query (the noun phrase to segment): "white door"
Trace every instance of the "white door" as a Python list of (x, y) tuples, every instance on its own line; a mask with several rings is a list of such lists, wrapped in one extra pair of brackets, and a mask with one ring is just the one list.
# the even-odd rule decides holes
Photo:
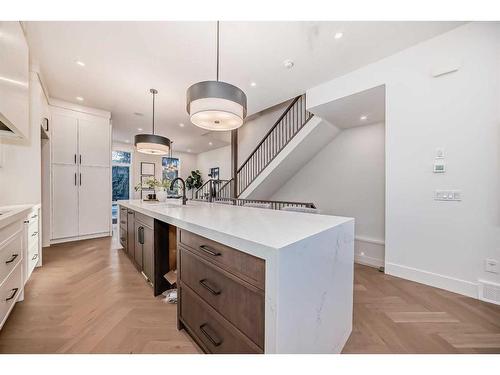
[(78, 236), (78, 185), (77, 166), (73, 165), (53, 164), (52, 169), (52, 239), (55, 239)]
[(109, 167), (111, 158), (110, 147), (110, 129), (109, 120), (95, 117), (95, 119), (87, 120), (79, 120), (79, 153), (81, 156), (81, 165), (88, 166), (104, 166)]
[(80, 174), (78, 179), (79, 187), (79, 235), (82, 236), (99, 233), (110, 232), (111, 218), (111, 209), (110, 204), (111, 200), (110, 177), (110, 167), (94, 167), (80, 166)]
[(52, 163), (72, 164), (77, 164), (78, 128), (78, 121), (76, 118), (55, 113), (52, 117), (52, 133), (51, 137), (52, 143)]

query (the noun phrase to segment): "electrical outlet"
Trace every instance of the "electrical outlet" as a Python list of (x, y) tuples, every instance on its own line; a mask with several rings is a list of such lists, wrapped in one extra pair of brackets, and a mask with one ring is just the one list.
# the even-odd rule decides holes
[(499, 273), (499, 268), (498, 261), (494, 259), (485, 259), (485, 271), (488, 272), (495, 273)]

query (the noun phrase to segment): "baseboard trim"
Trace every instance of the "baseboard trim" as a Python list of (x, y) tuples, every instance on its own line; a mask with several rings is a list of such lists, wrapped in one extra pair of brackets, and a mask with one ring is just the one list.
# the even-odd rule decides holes
[(112, 236), (112, 232), (102, 232), (104, 233), (100, 233), (82, 236), (70, 237), (65, 238), (53, 239), (50, 242), (51, 245), (62, 243), (71, 242), (89, 239), (99, 238)]
[(382, 260), (377, 258), (371, 257), (365, 255), (355, 254), (354, 258), (354, 262), (363, 265), (377, 268), (385, 266), (384, 265), (384, 261)]
[(354, 261), (359, 264), (377, 268), (384, 266), (385, 241), (366, 237), (356, 236), (355, 239), (355, 248)]
[(464, 280), (451, 277), (435, 273), (414, 268), (392, 263), (386, 262), (385, 267), (385, 273), (394, 276), (439, 288), (477, 299), (479, 298), (478, 293), (478, 284)]
[(359, 236), (355, 236), (355, 240), (368, 243), (385, 246), (385, 241), (383, 240)]

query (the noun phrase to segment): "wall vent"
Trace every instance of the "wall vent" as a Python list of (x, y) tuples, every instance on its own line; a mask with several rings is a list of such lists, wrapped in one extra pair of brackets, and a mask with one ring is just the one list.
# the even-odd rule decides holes
[(500, 305), (500, 284), (489, 282), (483, 280), (479, 280), (479, 285), (478, 283), (479, 291), (479, 298), (480, 300)]

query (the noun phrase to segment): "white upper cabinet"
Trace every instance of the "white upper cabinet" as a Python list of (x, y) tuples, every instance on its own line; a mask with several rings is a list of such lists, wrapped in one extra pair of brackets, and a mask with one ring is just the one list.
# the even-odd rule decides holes
[(25, 138), (29, 138), (30, 134), (29, 111), (29, 55), (28, 46), (23, 31), (19, 22), (15, 21), (0, 21), (0, 136), (15, 136)]
[(95, 117), (90, 120), (79, 119), (79, 163), (83, 166), (110, 166), (110, 161), (111, 157), (110, 152), (110, 131), (109, 120)]
[(55, 112), (52, 117), (52, 163), (69, 164), (77, 164), (78, 144), (78, 119), (67, 115), (63, 115)]

